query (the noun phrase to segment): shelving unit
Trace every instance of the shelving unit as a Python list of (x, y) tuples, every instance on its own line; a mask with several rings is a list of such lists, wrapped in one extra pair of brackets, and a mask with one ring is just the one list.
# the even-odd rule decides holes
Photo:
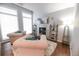
[(49, 38), (49, 40), (55, 41), (56, 42), (57, 41), (58, 31), (58, 24), (56, 25), (52, 25), (54, 26), (50, 25), (50, 27)]
[(33, 25), (33, 35), (37, 35), (37, 25)]

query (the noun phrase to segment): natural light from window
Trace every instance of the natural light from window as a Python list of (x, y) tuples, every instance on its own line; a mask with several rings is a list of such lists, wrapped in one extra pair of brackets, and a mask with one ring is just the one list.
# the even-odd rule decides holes
[(67, 16), (62, 18), (63, 24), (63, 26), (67, 26), (66, 25), (70, 27), (72, 30), (74, 25), (73, 22), (74, 24), (74, 20), (73, 16), (68, 16), (70, 15)]
[[(17, 18), (17, 14), (16, 10), (13, 10), (9, 9), (2, 7), (4, 8), (0, 7), (0, 13), (1, 11), (0, 18), (0, 22), (2, 35), (3, 40), (6, 39), (8, 39), (7, 34), (10, 33), (14, 32), (18, 30), (18, 23)], [(2, 9), (1, 10), (1, 8), (2, 8)], [(16, 16), (13, 16), (14, 15)]]
[(31, 14), (23, 13), (23, 22), (24, 32), (25, 30), (27, 34), (32, 33), (32, 15)]
[(14, 10), (8, 9), (10, 8), (0, 7), (0, 12), (2, 13), (6, 13), (14, 15), (17, 15), (17, 12)]

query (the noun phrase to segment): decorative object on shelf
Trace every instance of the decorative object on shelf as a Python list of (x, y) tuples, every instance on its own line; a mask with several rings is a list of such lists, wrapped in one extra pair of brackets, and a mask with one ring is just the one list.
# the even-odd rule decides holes
[(30, 36), (30, 37), (25, 38), (25, 40), (34, 40), (38, 40), (34, 38), (36, 37), (33, 36)]
[(21, 31), (17, 31), (14, 33), (21, 33)]
[(56, 41), (57, 41), (58, 31), (58, 23), (56, 26), (55, 24), (53, 25), (50, 24), (50, 29), (49, 36), (49, 40)]
[(40, 40), (40, 36), (30, 35), (29, 37), (25, 38), (25, 40)]
[(33, 35), (37, 36), (37, 25), (35, 23), (33, 26), (33, 34), (32, 32)]
[(47, 19), (47, 24), (49, 24), (49, 16)]
[(44, 24), (44, 21), (40, 18), (37, 19), (40, 21), (40, 24)]
[(54, 18), (50, 16), (47, 18), (47, 24), (50, 24), (53, 20), (54, 22)]
[(20, 33), (25, 35), (26, 33), (26, 31), (15, 31), (17, 32), (13, 32), (19, 34)]

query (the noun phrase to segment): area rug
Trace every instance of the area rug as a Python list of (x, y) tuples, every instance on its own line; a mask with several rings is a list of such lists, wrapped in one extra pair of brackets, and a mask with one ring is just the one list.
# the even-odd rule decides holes
[(57, 44), (58, 43), (53, 42), (48, 40), (48, 48), (46, 50), (46, 56), (51, 56), (51, 54), (55, 51)]

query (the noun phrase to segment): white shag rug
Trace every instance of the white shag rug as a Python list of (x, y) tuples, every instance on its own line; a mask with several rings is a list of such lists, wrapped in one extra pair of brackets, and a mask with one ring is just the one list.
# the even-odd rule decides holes
[(57, 45), (57, 43), (53, 42), (48, 40), (48, 48), (46, 50), (46, 56), (50, 56), (55, 50)]

